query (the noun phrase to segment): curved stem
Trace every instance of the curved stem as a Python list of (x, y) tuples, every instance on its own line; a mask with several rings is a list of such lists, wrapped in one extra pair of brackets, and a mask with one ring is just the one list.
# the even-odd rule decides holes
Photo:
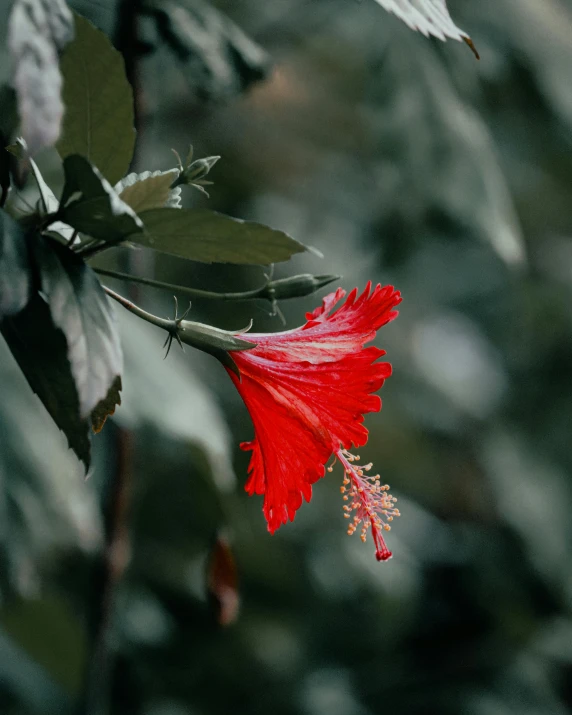
[(258, 298), (267, 298), (264, 294), (267, 289), (267, 285), (248, 291), (240, 292), (233, 292), (221, 293), (186, 287), (124, 273), (98, 268), (93, 268), (94, 272), (100, 275), (136, 283), (160, 289), (164, 289), (183, 294), (201, 298), (224, 300), (248, 300)]
[(76, 251), (77, 254), (81, 256), (84, 260), (91, 257), (97, 253), (108, 248), (115, 247), (117, 244), (109, 244), (99, 239), (94, 239), (92, 238), (80, 245)]
[(119, 303), (129, 311), (148, 322), (171, 333), (176, 332), (178, 328), (176, 319), (174, 320), (163, 319), (142, 309), (131, 301), (118, 294), (106, 286), (102, 286), (103, 289), (111, 298)]

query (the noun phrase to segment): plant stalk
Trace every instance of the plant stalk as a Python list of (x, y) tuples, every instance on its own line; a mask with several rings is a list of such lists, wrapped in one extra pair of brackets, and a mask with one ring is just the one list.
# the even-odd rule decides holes
[(219, 293), (177, 285), (120, 272), (97, 268), (93, 268), (94, 272), (100, 275), (117, 279), (131, 282), (155, 288), (168, 290), (177, 293), (199, 298), (223, 300), (223, 301), (238, 300), (249, 300), (257, 298), (266, 298), (267, 284), (249, 291)]

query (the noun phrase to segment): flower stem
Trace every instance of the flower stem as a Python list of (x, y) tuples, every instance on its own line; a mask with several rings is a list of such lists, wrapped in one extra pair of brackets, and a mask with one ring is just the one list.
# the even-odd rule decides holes
[(113, 299), (118, 302), (129, 311), (140, 318), (166, 331), (168, 335), (165, 344), (167, 351), (165, 358), (168, 354), (173, 340), (177, 341), (182, 348), (184, 343), (216, 357), (225, 365), (238, 372), (237, 368), (231, 356), (230, 351), (250, 350), (256, 346), (255, 341), (245, 340), (239, 336), (251, 327), (237, 331), (227, 331), (193, 321), (185, 320), (191, 306), (179, 317), (178, 312), (178, 304), (175, 296), (175, 316), (172, 320), (164, 319), (147, 312), (129, 300), (111, 290), (107, 286), (102, 286), (103, 290)]
[(107, 248), (114, 247), (116, 244), (109, 244), (99, 239), (94, 239), (92, 238), (80, 245), (76, 253), (81, 256), (84, 260), (95, 255), (101, 251)]
[(119, 303), (129, 311), (146, 321), (154, 325), (167, 331), (172, 334), (177, 332), (178, 328), (176, 319), (170, 320), (161, 318), (144, 310), (129, 300), (112, 290), (106, 286), (102, 286), (103, 290), (114, 300)]
[(141, 277), (133, 275), (99, 268), (93, 268), (94, 272), (100, 275), (141, 284), (159, 289), (163, 289), (195, 297), (210, 299), (227, 300), (248, 300), (258, 298), (266, 298), (265, 292), (268, 289), (266, 284), (250, 291), (221, 293), (192, 288)]

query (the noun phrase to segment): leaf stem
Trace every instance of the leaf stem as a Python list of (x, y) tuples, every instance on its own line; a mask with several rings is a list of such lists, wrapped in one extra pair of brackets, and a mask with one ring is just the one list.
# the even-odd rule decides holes
[(267, 291), (268, 286), (266, 284), (250, 291), (221, 293), (192, 288), (141, 277), (130, 274), (98, 268), (93, 268), (94, 272), (100, 275), (141, 284), (155, 288), (167, 290), (194, 297), (210, 299), (225, 300), (249, 300), (257, 298), (268, 298)]

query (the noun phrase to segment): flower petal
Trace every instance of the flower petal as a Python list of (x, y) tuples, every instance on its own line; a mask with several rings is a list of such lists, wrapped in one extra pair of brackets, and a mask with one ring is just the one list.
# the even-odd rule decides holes
[(271, 533), (293, 516), (304, 499), (311, 499), (311, 485), (324, 475), (326, 462), (334, 451), (365, 445), (369, 433), (363, 424), (364, 414), (381, 409), (381, 400), (375, 393), (391, 373), (391, 364), (375, 361), (386, 353), (375, 347), (362, 347), (375, 336), (376, 330), (398, 314), (392, 309), (401, 301), (400, 294), (390, 286), (372, 289), (369, 283), (363, 293), (357, 298), (357, 289), (351, 292), (344, 303), (334, 314), (330, 313), (346, 293), (340, 289), (325, 298), (322, 306), (308, 315), (308, 322), (301, 328), (273, 334), (252, 334), (245, 336), (258, 344), (251, 350), (231, 353), (241, 377), (226, 369), (246, 404), (254, 423), (255, 439), (240, 446), (252, 451), (246, 490), (251, 494), (264, 494), (263, 510)]

